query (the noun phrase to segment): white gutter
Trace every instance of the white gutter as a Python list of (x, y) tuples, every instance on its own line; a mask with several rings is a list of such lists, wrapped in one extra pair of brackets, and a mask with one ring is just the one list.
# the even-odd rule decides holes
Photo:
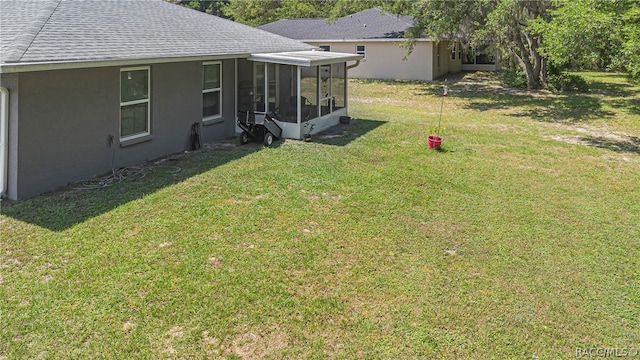
[(0, 198), (2, 198), (7, 190), (8, 182), (8, 134), (9, 112), (9, 93), (8, 89), (4, 87), (0, 87)]
[[(345, 78), (348, 79), (348, 72), (349, 70), (358, 66), (359, 66), (360, 62), (360, 60), (356, 60), (356, 61), (354, 64), (346, 66), (345, 71)], [(345, 86), (345, 104), (347, 108), (347, 112), (348, 111), (349, 97), (349, 87), (347, 86)]]

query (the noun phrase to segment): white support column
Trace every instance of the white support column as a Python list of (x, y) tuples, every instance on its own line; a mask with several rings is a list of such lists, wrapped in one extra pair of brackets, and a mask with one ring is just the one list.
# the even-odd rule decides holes
[(317, 105), (315, 106), (317, 107), (316, 112), (316, 117), (320, 117), (321, 115), (321, 103), (320, 99), (323, 97), (321, 93), (321, 88), (320, 81), (321, 83), (320, 76), (320, 66), (315, 66), (316, 78), (315, 80), (316, 84), (316, 98), (315, 100)]
[(8, 181), (8, 132), (9, 128), (8, 124), (9, 120), (9, 90), (4, 87), (0, 87), (0, 199), (4, 196), (7, 189)]
[[(348, 71), (350, 68), (345, 61), (344, 66), (344, 106), (348, 116), (349, 104), (349, 99), (348, 92), (349, 94), (348, 87), (349, 89), (348, 78)], [(355, 64), (359, 64), (359, 60), (358, 62)]]
[(269, 75), (268, 71), (269, 63), (264, 63), (264, 91), (263, 98), (264, 108), (264, 112), (267, 113), (269, 112), (269, 81), (268, 77)]
[(296, 75), (297, 87), (296, 85), (297, 91), (297, 122), (300, 127), (301, 124), (301, 116), (302, 112), (301, 101), (301, 68), (300, 66), (296, 66)]
[(240, 134), (241, 130), (237, 124), (238, 116), (238, 103), (239, 99), (238, 96), (239, 92), (238, 85), (239, 87), (238, 78), (238, 58), (234, 59), (234, 115), (235, 122), (234, 120), (235, 131), (237, 135), (239, 132)]

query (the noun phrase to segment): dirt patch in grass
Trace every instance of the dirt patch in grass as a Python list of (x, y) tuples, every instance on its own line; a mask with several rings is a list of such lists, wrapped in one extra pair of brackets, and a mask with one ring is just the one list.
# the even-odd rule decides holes
[(247, 330), (240, 333), (231, 341), (231, 345), (229, 351), (239, 356), (244, 359), (260, 359), (269, 356), (277, 356), (288, 347), (290, 340), (289, 335), (277, 326), (266, 330)]
[(214, 269), (220, 269), (222, 266), (222, 260), (218, 257), (212, 256), (208, 259), (209, 261), (209, 262)]
[(176, 353), (174, 346), (174, 341), (180, 339), (184, 336), (184, 332), (182, 327), (178, 326), (173, 326), (167, 333), (165, 338), (165, 342), (164, 342), (166, 347), (164, 348), (163, 353), (171, 355)]
[(606, 130), (594, 128), (581, 128), (573, 129), (581, 135), (549, 135), (547, 138), (568, 143), (595, 147), (609, 150), (620, 153), (624, 153), (640, 155), (640, 137), (633, 136), (625, 133), (617, 132), (610, 132)]

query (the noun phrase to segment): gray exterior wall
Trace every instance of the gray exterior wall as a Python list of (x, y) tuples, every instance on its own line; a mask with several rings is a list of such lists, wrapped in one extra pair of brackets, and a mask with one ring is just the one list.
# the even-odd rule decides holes
[[(28, 198), (74, 182), (109, 173), (114, 169), (137, 164), (189, 149), (191, 126), (194, 122), (200, 123), (201, 142), (205, 143), (233, 136), (235, 127), (235, 59), (223, 60), (223, 117), (217, 122), (202, 126), (202, 62), (155, 64), (150, 66), (151, 82), (151, 136), (149, 140), (124, 147), (119, 141), (120, 87), (120, 67), (64, 70), (11, 74), (14, 79), (2, 74), (2, 82), (10, 85), (11, 98), (10, 119), (9, 182), (7, 197), (13, 199)], [(114, 135), (115, 143), (112, 147), (108, 140), (109, 135)]]

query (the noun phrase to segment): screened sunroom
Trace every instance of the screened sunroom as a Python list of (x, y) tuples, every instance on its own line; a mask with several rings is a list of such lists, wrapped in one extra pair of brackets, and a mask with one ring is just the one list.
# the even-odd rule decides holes
[[(347, 68), (356, 66), (362, 57), (361, 55), (318, 51), (253, 54), (248, 59), (238, 61), (238, 110), (267, 112), (273, 118), (278, 120), (285, 138), (300, 139), (307, 133), (317, 133), (337, 124), (341, 116), (347, 116)], [(346, 65), (354, 60), (354, 64)]]

